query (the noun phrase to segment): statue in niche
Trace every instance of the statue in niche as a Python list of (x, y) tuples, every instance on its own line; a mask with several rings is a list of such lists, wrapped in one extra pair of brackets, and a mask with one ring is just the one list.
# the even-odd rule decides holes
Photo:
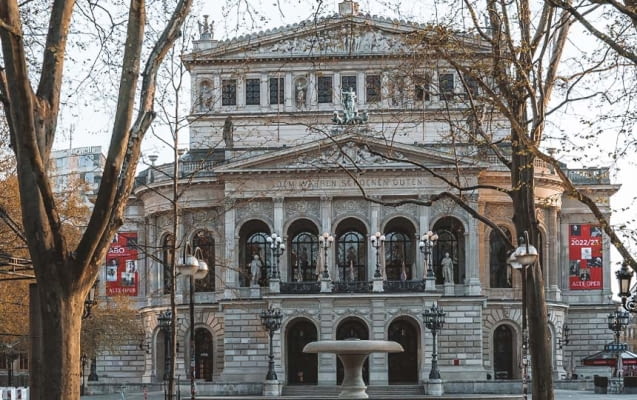
[(260, 257), (258, 254), (254, 254), (253, 259), (250, 263), (251, 281), (251, 285), (254, 286), (259, 286), (259, 281), (261, 277), (262, 261), (261, 263)]
[(306, 104), (306, 84), (305, 79), (302, 78), (296, 81), (295, 93), (296, 107), (300, 109), (305, 108)]
[(233, 148), (233, 133), (234, 129), (232, 120), (231, 116), (227, 116), (224, 123), (223, 132), (222, 134), (225, 145), (226, 148), (229, 149)]
[(441, 261), (442, 270), (444, 282), (446, 284), (452, 284), (454, 283), (454, 279), (453, 274), (454, 276), (453, 267), (453, 262), (448, 252), (446, 252), (444, 257)]
[(203, 81), (200, 85), (200, 90), (199, 103), (201, 111), (208, 111), (212, 110), (213, 100), (213, 95), (212, 86), (209, 81)]

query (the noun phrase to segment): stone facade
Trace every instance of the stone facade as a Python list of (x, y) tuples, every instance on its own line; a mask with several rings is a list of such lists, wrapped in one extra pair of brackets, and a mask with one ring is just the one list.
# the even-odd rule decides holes
[[(522, 309), (520, 277), (504, 268), (495, 269), (492, 230), (453, 202), (435, 197), (450, 188), (444, 181), (425, 171), (450, 179), (461, 175), (463, 185), (507, 185), (508, 175), (494, 157), (480, 153), (469, 144), (453, 146), (446, 140), (450, 130), (439, 118), (444, 110), (461, 119), (465, 105), (459, 100), (450, 110), (440, 94), (409, 92), (410, 98), (397, 99), (391, 73), (401, 65), (402, 37), (417, 25), (363, 15), (345, 7), (346, 14), (225, 41), (216, 41), (206, 24), (193, 52), (183, 58), (192, 76), (191, 150), (180, 161), (180, 183), (185, 190), (177, 236), (192, 243), (200, 232), (206, 232), (205, 255), (211, 268), (208, 289), (195, 293), (196, 367), (201, 389), (211, 393), (255, 393), (261, 391), (268, 363), (268, 335), (261, 325), (260, 312), (269, 306), (280, 308), (283, 316), (281, 329), (273, 337), (276, 371), (282, 384), (334, 385), (340, 377), (335, 356), (323, 353), (313, 358), (302, 354), (298, 346), (308, 340), (357, 338), (403, 340), (408, 351), (402, 356), (372, 354), (365, 372), (371, 385), (426, 382), (431, 365), (432, 335), (423, 325), (422, 312), (436, 302), (446, 310), (446, 323), (439, 335), (439, 364), (443, 379), (458, 382), (457, 387), (474, 387), (469, 381), (499, 384), (519, 377)], [(563, 194), (556, 172), (537, 161), (537, 213), (542, 239), (540, 250), (547, 299), (555, 378), (564, 378), (572, 364), (612, 338), (605, 325), (610, 289), (610, 262), (605, 258), (602, 290), (569, 290), (568, 224), (595, 223), (585, 208)], [(168, 309), (168, 297), (164, 290), (165, 239), (170, 233), (170, 206), (166, 199), (172, 180), (148, 169), (140, 174), (131, 204), (127, 228), (139, 232), (140, 241), (155, 252), (141, 259), (140, 311), (144, 320), (148, 352), (132, 348), (119, 355), (106, 355), (97, 361), (101, 381), (161, 382), (164, 369), (164, 335), (157, 325), (157, 314)], [(465, 196), (470, 206), (510, 232), (515, 232), (510, 198), (493, 190), (477, 189)], [(187, 284), (179, 279), (177, 290), (178, 346), (176, 375), (186, 377), (190, 358)], [(282, 236), (288, 248), (278, 262), (281, 283), (277, 290), (265, 279), (252, 286), (249, 264), (256, 253), (263, 265), (262, 276), (267, 277), (277, 266), (265, 241), (272, 232)], [(608, 199), (618, 188), (606, 179), (597, 179), (605, 170), (568, 171), (581, 180), (609, 214)], [(364, 124), (340, 125), (344, 87), (352, 84), (358, 111), (368, 119)], [(417, 243), (421, 235), (432, 229), (441, 236), (430, 260), (436, 276), (425, 289), (426, 260)], [(453, 254), (454, 283), (442, 285), (439, 263), (445, 251)], [(507, 123), (497, 117), (488, 128), (494, 138), (507, 136)], [(388, 237), (379, 257), (368, 237), (380, 231)], [(318, 245), (324, 231), (337, 238), (326, 252)], [(560, 347), (558, 338), (564, 325), (570, 326), (570, 345)], [(318, 280), (326, 270), (330, 278), (328, 293), (321, 292)], [(434, 79), (454, 71), (445, 66), (432, 72)], [(482, 51), (478, 39), (470, 38), (477, 52)], [(172, 164), (155, 167), (164, 172), (172, 171)], [(603, 254), (609, 254), (610, 244), (604, 239)], [(382, 282), (371, 285), (378, 269)], [(456, 78), (452, 91), (463, 91)], [(124, 370), (124, 357), (132, 357)], [(364, 26), (364, 31), (344, 28)]]

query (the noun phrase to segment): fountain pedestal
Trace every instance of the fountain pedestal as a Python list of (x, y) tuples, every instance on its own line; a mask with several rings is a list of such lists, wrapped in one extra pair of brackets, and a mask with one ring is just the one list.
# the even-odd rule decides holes
[(335, 353), (339, 358), (343, 364), (344, 370), (344, 378), (341, 387), (339, 398), (346, 399), (367, 399), (366, 386), (363, 380), (362, 374), (362, 370), (365, 359), (372, 353), (377, 352), (391, 353), (404, 351), (400, 344), (392, 341), (347, 339), (349, 340), (329, 340), (312, 342), (307, 344), (302, 352), (311, 353)]

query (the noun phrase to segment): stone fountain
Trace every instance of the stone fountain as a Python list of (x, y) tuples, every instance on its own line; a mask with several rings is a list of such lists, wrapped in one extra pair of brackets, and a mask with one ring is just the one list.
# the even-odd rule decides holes
[(403, 352), (404, 350), (400, 344), (393, 341), (371, 340), (347, 339), (345, 340), (326, 340), (313, 342), (309, 343), (304, 347), (303, 352), (310, 353), (335, 353), (339, 358), (343, 364), (344, 370), (344, 378), (341, 387), (341, 391), (338, 397), (342, 399), (367, 399), (366, 386), (362, 377), (362, 370), (364, 361), (371, 353), (380, 352), (388, 353)]

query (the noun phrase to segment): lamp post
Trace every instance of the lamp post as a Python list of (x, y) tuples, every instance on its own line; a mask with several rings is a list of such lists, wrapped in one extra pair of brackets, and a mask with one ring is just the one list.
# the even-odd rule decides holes
[(437, 362), (437, 333), (444, 326), (446, 313), (435, 302), (430, 309), (425, 310), (423, 317), (426, 327), (431, 330), (433, 338), (432, 361), (431, 370), (429, 374), (429, 379), (440, 379), (440, 374)]
[(209, 269), (207, 264), (203, 259), (200, 248), (195, 248), (194, 254), (190, 254), (191, 247), (188, 244), (184, 249), (184, 253), (181, 262), (177, 266), (178, 271), (182, 274), (189, 277), (189, 303), (190, 325), (190, 366), (189, 370), (191, 390), (191, 399), (194, 400), (196, 395), (195, 374), (195, 338), (194, 315), (194, 284), (195, 280), (202, 279), (207, 275)]
[(161, 312), (158, 316), (158, 324), (162, 332), (164, 332), (164, 373), (163, 380), (168, 380), (171, 374), (171, 363), (170, 340), (170, 331), (172, 323), (172, 312), (169, 310)]
[(269, 354), (268, 369), (266, 377), (266, 381), (276, 381), (277, 377), (274, 366), (273, 341), (273, 335), (281, 327), (282, 315), (279, 308), (274, 309), (270, 306), (267, 310), (262, 311), (260, 315), (262, 325), (264, 326), (269, 333)]
[(625, 311), (617, 310), (608, 315), (608, 328), (614, 332), (615, 340), (615, 344), (619, 344), (621, 333), (628, 324), (629, 320), (629, 313)]
[(328, 266), (328, 250), (331, 246), (334, 241), (334, 237), (329, 233), (325, 232), (322, 236), (319, 237), (319, 246), (323, 249), (324, 253), (324, 262), (322, 276), (323, 279), (330, 279), (329, 273)]
[(426, 232), (428, 233), (423, 234), (420, 241), (418, 245), (420, 250), (424, 256), (425, 271), (424, 275), (424, 279), (435, 280), (435, 275), (433, 270), (432, 259), (431, 260), (433, 247), (438, 239), (438, 235), (431, 231)]
[(93, 285), (90, 289), (88, 293), (87, 297), (84, 302), (84, 306), (83, 310), (82, 319), (86, 319), (90, 317), (92, 309), (97, 303), (95, 297), (97, 286), (99, 282), (99, 279), (96, 279)]
[(631, 288), (632, 279), (634, 274), (634, 272), (628, 268), (627, 264), (623, 263), (621, 268), (616, 272), (616, 276), (618, 280), (619, 286), (619, 291), (618, 295), (621, 299), (623, 308), (628, 311), (633, 313), (637, 313), (637, 292), (634, 287)]
[(285, 249), (285, 245), (282, 238), (275, 233), (274, 233), (266, 239), (270, 247), (272, 255), (272, 264), (270, 277), (268, 278), (277, 280), (280, 279), (279, 262), (280, 256), (284, 253)]
[(527, 400), (528, 390), (528, 344), (526, 298), (526, 281), (527, 267), (535, 264), (538, 257), (537, 249), (529, 243), (529, 236), (528, 231), (524, 231), (524, 236), (519, 238), (519, 245), (516, 249), (510, 256), (507, 261), (511, 267), (521, 272), (522, 283), (522, 386), (523, 398)]
[(380, 269), (380, 264), (379, 259), (380, 253), (380, 249), (382, 245), (385, 240), (385, 235), (383, 235), (379, 232), (377, 232), (373, 235), (371, 235), (370, 240), (371, 244), (376, 251), (376, 269), (374, 274), (374, 278), (381, 278), (382, 276)]

